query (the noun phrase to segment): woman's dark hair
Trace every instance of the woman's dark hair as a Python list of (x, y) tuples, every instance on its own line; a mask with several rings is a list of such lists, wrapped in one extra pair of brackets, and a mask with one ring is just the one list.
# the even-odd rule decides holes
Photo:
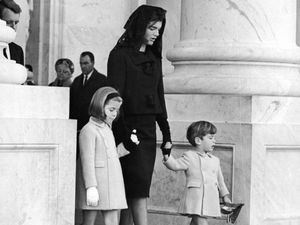
[(211, 123), (207, 121), (198, 121), (196, 122), (192, 122), (194, 123), (190, 124), (187, 130), (186, 137), (191, 145), (196, 146), (195, 139), (197, 137), (201, 138), (202, 139), (205, 135), (210, 134), (214, 134), (217, 132), (217, 128)]
[(57, 70), (57, 66), (63, 64), (67, 66), (70, 70), (71, 74), (73, 74), (74, 70), (74, 65), (72, 61), (70, 59), (66, 58), (61, 58), (57, 60), (55, 64), (55, 70)]
[(155, 22), (160, 21), (162, 22), (162, 26), (159, 32), (159, 36), (156, 39), (152, 46), (148, 46), (152, 49), (152, 51), (156, 56), (161, 58), (162, 44), (162, 34), (163, 34), (166, 21), (165, 16), (166, 12), (163, 8), (147, 5), (142, 5), (136, 9), (131, 15), (127, 21), (124, 27), (125, 31), (116, 44), (115, 49), (121, 47), (132, 47), (138, 50), (142, 44), (144, 40), (144, 35), (147, 27), (150, 22)]

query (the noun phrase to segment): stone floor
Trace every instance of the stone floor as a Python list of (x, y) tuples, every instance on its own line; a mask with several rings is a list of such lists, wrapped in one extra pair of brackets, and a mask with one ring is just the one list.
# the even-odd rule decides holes
[[(149, 221), (149, 225), (154, 224), (159, 225), (163, 224), (166, 225), (172, 225), (170, 224), (164, 224), (164, 217), (167, 215), (160, 215), (149, 212), (149, 218), (148, 216)], [(173, 216), (175, 220), (181, 220), (183, 225), (188, 225), (190, 220), (185, 217), (178, 214), (179, 215), (171, 215), (169, 216)], [(81, 225), (82, 219), (82, 215), (80, 210), (76, 210), (75, 213), (75, 225)], [(226, 219), (225, 217), (217, 220), (211, 220), (210, 224), (220, 225), (224, 225), (229, 223), (226, 223)], [(95, 225), (104, 225), (104, 223), (102, 220), (101, 214), (99, 214), (96, 220), (96, 221)], [(157, 220), (159, 220), (158, 224), (157, 224)]]

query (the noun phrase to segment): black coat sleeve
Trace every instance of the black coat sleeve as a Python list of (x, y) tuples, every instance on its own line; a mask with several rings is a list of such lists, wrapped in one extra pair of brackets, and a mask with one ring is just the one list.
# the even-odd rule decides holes
[[(107, 73), (108, 84), (113, 87), (119, 92), (121, 96), (124, 96), (124, 91), (126, 87), (126, 64), (125, 55), (122, 55), (120, 52), (112, 50), (108, 58)], [(115, 121), (114, 121), (112, 129), (114, 134), (115, 140), (117, 145), (122, 142), (123, 142), (124, 146), (128, 151), (132, 151), (137, 149), (137, 145), (132, 142), (130, 138), (132, 130), (125, 124), (124, 117), (124, 113), (121, 107), (120, 113), (120, 117)]]
[(167, 142), (171, 142), (171, 138), (170, 129), (168, 121), (166, 106), (165, 101), (164, 92), (163, 79), (161, 67), (161, 61), (160, 64), (160, 76), (158, 86), (158, 95), (162, 110), (162, 113), (157, 115), (156, 118), (156, 120), (162, 133), (163, 139), (163, 145)]
[(107, 70), (107, 74), (108, 84), (113, 87), (119, 92), (121, 96), (123, 96), (126, 82), (126, 63), (125, 56), (120, 53), (120, 52), (112, 50), (110, 54), (108, 60)]

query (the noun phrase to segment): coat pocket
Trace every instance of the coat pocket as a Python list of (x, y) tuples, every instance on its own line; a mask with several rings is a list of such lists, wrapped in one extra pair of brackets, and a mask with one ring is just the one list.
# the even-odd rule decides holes
[(187, 185), (188, 189), (190, 187), (201, 187), (202, 186), (202, 182), (200, 181), (189, 181), (188, 183), (187, 181)]
[(95, 167), (98, 168), (105, 167), (105, 161), (100, 160), (96, 160), (95, 163)]

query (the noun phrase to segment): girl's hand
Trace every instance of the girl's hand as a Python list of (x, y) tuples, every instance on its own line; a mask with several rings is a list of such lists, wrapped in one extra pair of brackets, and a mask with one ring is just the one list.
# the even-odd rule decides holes
[(227, 203), (232, 203), (228, 195), (227, 195), (223, 197), (224, 202)]
[(87, 205), (90, 206), (96, 206), (98, 205), (99, 197), (98, 191), (96, 187), (89, 187), (87, 190), (86, 194), (88, 195), (86, 197), (87, 201)]

